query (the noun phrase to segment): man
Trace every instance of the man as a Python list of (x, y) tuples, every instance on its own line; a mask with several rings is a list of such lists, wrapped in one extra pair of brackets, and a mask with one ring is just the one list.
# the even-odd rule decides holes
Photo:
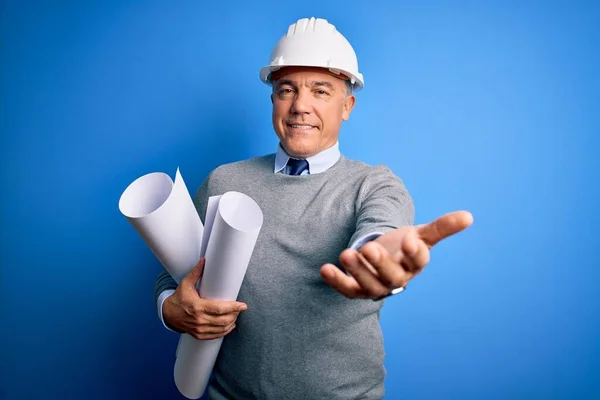
[[(326, 20), (310, 18), (296, 21), (274, 48), (269, 65), (261, 70), (261, 79), (272, 87), (272, 123), (280, 142), (277, 153), (221, 166), (210, 173), (194, 198), (200, 217), (204, 218), (208, 197), (233, 190), (247, 194), (258, 203), (264, 213), (264, 222), (237, 301), (229, 302), (201, 299), (195, 289), (204, 265), (203, 259), (179, 285), (164, 270), (157, 278), (156, 297), (159, 314), (169, 329), (189, 333), (201, 341), (225, 336), (208, 391), (211, 399), (381, 399), (384, 394), (384, 353), (379, 314), (384, 298), (401, 290), (429, 261), (431, 247), (440, 240), (466, 228), (473, 222), (469, 212), (450, 213), (427, 225), (414, 226), (414, 209), (411, 197), (401, 181), (385, 166), (372, 167), (346, 158), (339, 152), (338, 139), (342, 122), (348, 120), (356, 101), (354, 93), (364, 86), (354, 51), (345, 38)], [(340, 269), (331, 263), (339, 259)]]

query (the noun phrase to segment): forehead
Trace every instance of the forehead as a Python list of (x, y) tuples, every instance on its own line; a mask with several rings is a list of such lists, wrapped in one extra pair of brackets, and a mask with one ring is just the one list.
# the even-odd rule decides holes
[(310, 84), (317, 82), (327, 82), (336, 87), (342, 87), (344, 84), (345, 77), (336, 75), (328, 70), (322, 68), (300, 67), (286, 67), (273, 73), (271, 79), (275, 85), (278, 82), (286, 81), (295, 83), (299, 85)]

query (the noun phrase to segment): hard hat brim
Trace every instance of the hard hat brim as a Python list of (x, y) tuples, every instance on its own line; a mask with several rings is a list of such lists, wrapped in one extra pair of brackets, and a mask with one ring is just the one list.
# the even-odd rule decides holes
[(342, 69), (324, 67), (320, 65), (295, 65), (275, 66), (269, 65), (261, 68), (259, 75), (262, 82), (272, 87), (272, 80), (271, 78), (275, 72), (292, 67), (293, 68), (317, 68), (325, 71), (331, 75), (340, 79), (340, 75), (341, 75), (350, 80), (354, 93), (360, 90), (364, 87), (362, 76), (358, 77)]

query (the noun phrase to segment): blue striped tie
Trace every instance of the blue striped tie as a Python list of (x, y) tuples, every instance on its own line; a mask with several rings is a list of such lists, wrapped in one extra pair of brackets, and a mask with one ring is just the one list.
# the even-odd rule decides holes
[(308, 167), (308, 162), (304, 159), (296, 159), (290, 158), (287, 164), (290, 168), (290, 175), (301, 175), (303, 171), (307, 169)]

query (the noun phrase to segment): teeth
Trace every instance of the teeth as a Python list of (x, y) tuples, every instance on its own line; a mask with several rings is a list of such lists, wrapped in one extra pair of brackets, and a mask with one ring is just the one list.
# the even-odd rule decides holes
[(313, 126), (303, 125), (291, 125), (292, 128), (297, 129), (311, 129), (312, 127)]

